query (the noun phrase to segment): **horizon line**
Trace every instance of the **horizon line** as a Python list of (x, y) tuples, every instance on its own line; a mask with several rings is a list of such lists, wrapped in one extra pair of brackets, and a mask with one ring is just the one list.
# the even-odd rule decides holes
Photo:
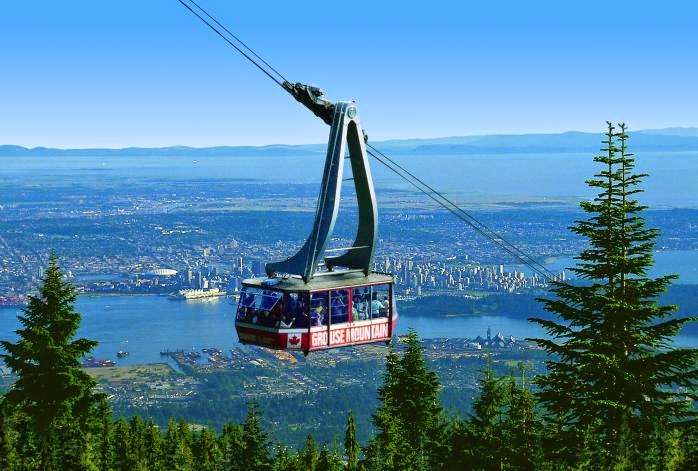
[[(120, 147), (91, 146), (87, 147), (55, 147), (48, 145), (40, 145), (31, 147), (20, 144), (0, 144), (0, 148), (5, 147), (19, 147), (30, 151), (42, 149), (67, 151), (72, 150), (108, 150), (149, 149), (169, 149), (178, 148), (194, 150), (210, 149), (231, 147), (238, 148), (257, 148), (262, 149), (276, 147), (292, 147), (325, 146), (326, 142), (314, 143), (290, 144), (279, 143), (265, 144), (224, 144), (200, 146), (193, 146), (182, 144), (147, 146), (132, 145)], [(430, 137), (402, 138), (392, 138), (370, 141), (374, 143), (418, 141), (443, 140), (461, 138), (500, 137), (533, 136), (548, 136), (570, 134), (597, 134), (602, 135), (603, 131), (596, 132), (572, 130), (557, 132), (535, 132), (513, 133), (470, 134)], [(695, 130), (698, 134), (698, 127), (694, 126), (671, 126), (673, 127), (640, 129), (629, 132), (632, 133), (656, 133), (660, 135), (660, 131)]]

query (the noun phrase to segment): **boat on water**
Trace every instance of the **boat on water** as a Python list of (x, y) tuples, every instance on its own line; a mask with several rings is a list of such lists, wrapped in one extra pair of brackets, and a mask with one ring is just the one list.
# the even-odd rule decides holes
[(177, 299), (191, 300), (192, 299), (214, 298), (224, 296), (228, 295), (226, 292), (217, 288), (211, 288), (209, 289), (184, 289), (179, 291), (175, 297)]
[(129, 356), (129, 352), (128, 351), (120, 350), (117, 353), (117, 357), (119, 358), (123, 358)]

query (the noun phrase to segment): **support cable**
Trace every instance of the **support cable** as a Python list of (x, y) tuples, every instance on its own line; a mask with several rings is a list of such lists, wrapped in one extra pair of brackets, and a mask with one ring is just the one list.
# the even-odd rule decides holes
[[(197, 17), (219, 36), (247, 59), (278, 85), (283, 88), (283, 83), (272, 75), (268, 70), (263, 67), (229, 39), (218, 29), (198, 13), (189, 5), (183, 0), (176, 0)], [(205, 14), (210, 17), (208, 13)]]
[(474, 230), (505, 252), (512, 256), (544, 279), (549, 280), (555, 280), (556, 276), (541, 264), (490, 228), (478, 221), (464, 210), (453, 203), (438, 192), (430, 190), (428, 185), (417, 178), (410, 178), (406, 170), (396, 167), (389, 161), (383, 158), (369, 149), (368, 153), (371, 157), (399, 176), (405, 181), (414, 187), (468, 225)]
[[(370, 155), (406, 181), (417, 188), (442, 206), (447, 209), (481, 234), (489, 239), (543, 276), (547, 278), (555, 277), (546, 267), (495, 231), (483, 223), (449, 199), (442, 193), (437, 190), (406, 169), (394, 160), (370, 144), (366, 145), (372, 152), (368, 151)], [(376, 154), (381, 155), (381, 160)]]
[(189, 2), (202, 12), (212, 21), (221, 28), (233, 38), (255, 57), (260, 61), (272, 71), (281, 79), (286, 82), (289, 82), (282, 74), (260, 56), (253, 50), (244, 42), (237, 36), (228, 29), (215, 18), (210, 14), (194, 0), (186, 0)]
[[(555, 280), (556, 276), (540, 263), (463, 209), (447, 198), (441, 193), (420, 179), (395, 161), (367, 142), (368, 154), (380, 163), (468, 225), (478, 233), (515, 258), (545, 279)], [(291, 93), (283, 84), (289, 82), (285, 77), (209, 13), (194, 0), (176, 0), (238, 52), (284, 90)], [(192, 5), (207, 17), (209, 21), (191, 7)], [(224, 33), (228, 35), (234, 39), (229, 39)], [(238, 42), (240, 46), (236, 45), (233, 41)], [(248, 51), (247, 54), (242, 48)]]

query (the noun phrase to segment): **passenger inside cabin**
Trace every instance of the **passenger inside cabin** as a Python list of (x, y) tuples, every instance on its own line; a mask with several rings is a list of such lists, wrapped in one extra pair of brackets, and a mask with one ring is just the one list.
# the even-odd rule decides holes
[(317, 326), (326, 325), (326, 315), (324, 307), (325, 306), (319, 305), (313, 310), (313, 313), (314, 317), (312, 317), (313, 321), (312, 325)]
[(309, 317), (307, 305), (307, 298), (300, 295), (297, 308), (295, 315), (295, 326), (301, 328), (309, 326)]
[(341, 290), (331, 291), (331, 322), (332, 324), (348, 322), (348, 290), (345, 289)]
[(378, 293), (374, 292), (372, 296), (371, 309), (373, 318), (374, 317), (381, 317), (381, 311), (383, 307), (382, 303), (381, 302), (378, 298)]
[(361, 287), (359, 288), (354, 288), (352, 292), (352, 311), (354, 320), (365, 320), (369, 318), (369, 287)]
[(386, 317), (388, 316), (389, 306), (389, 300), (387, 294), (383, 296), (381, 311), (380, 309), (381, 315), (382, 316)]
[(327, 307), (328, 303), (328, 292), (318, 292), (311, 295), (310, 318), (312, 327), (313, 326), (327, 325), (328, 319), (328, 311)]

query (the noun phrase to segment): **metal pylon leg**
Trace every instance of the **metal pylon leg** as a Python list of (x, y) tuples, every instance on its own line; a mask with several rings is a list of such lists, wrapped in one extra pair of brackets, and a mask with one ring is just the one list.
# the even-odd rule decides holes
[(318, 263), (325, 251), (328, 240), (331, 236), (338, 213), (346, 148), (348, 143), (359, 211), (359, 222), (353, 246), (343, 255), (326, 258), (326, 264), (331, 267), (339, 266), (363, 271), (367, 276), (370, 272), (373, 260), (377, 228), (377, 207), (371, 174), (356, 105), (352, 102), (338, 102), (335, 106), (321, 188), (316, 210), (314, 226), (306, 242), (296, 254), (283, 261), (266, 264), (266, 271), (269, 276), (280, 273), (299, 275), (307, 282), (313, 277)]

